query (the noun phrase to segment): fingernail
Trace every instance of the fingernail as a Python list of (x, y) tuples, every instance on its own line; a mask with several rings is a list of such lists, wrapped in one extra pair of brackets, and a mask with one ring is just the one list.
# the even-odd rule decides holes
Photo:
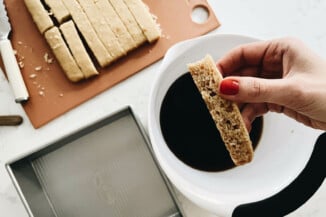
[(225, 79), (221, 81), (220, 86), (220, 91), (222, 94), (229, 95), (236, 95), (239, 91), (239, 85), (238, 81), (230, 79)]

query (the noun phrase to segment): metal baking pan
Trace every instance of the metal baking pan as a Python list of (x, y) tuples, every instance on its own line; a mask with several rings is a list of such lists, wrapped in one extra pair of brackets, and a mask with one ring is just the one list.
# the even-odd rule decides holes
[(161, 171), (153, 156), (149, 141), (141, 125), (137, 120), (131, 108), (127, 107), (105, 118), (51, 144), (45, 148), (13, 162), (7, 164), (7, 169), (24, 204), (28, 213), (32, 217), (88, 217), (92, 216), (105, 217), (177, 217), (182, 215), (173, 191), (168, 181)]

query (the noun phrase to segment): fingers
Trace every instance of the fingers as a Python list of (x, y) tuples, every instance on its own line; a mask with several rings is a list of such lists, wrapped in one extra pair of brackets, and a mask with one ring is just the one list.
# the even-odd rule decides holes
[(304, 124), (305, 125), (309, 127), (311, 127), (315, 129), (325, 130), (326, 128), (326, 122), (324, 122), (312, 119), (307, 116), (297, 112), (291, 109), (285, 108), (283, 112), (283, 113), (289, 117), (294, 119), (299, 122)]
[(240, 102), (261, 103), (272, 103), (280, 105), (285, 106), (293, 100), (293, 89), (291, 89), (291, 86), (287, 79), (265, 79), (250, 77), (230, 77), (223, 79), (219, 86), (219, 91), (221, 96), (232, 101)]
[(269, 45), (269, 42), (265, 41), (259, 41), (261, 42), (256, 42), (243, 45), (240, 46), (233, 49), (229, 52), (221, 59), (219, 60), (217, 64), (218, 68), (222, 71), (223, 75), (226, 76), (231, 74), (236, 71), (245, 66), (256, 66), (260, 64)]
[(252, 123), (255, 119), (257, 117), (261, 116), (266, 113), (268, 112), (268, 107), (263, 103), (254, 103), (252, 104), (248, 104), (244, 105), (241, 111), (242, 116), (246, 127), (248, 131), (249, 132), (250, 132)]
[[(253, 68), (256, 70), (249, 70), (250, 74), (245, 76), (259, 76), (260, 73), (265, 72), (266, 75), (261, 75), (261, 77), (281, 77), (283, 70), (283, 55), (287, 53), (288, 47), (282, 40), (274, 40), (272, 41), (261, 41), (242, 45), (233, 49), (229, 52), (222, 58), (218, 61), (217, 66), (220, 70), (224, 76), (237, 75), (237, 76), (247, 74), (242, 71), (248, 69)], [(251, 73), (255, 72), (256, 74)]]
[(304, 125), (312, 127), (311, 119), (306, 116), (299, 113), (291, 109), (287, 108), (285, 108), (283, 112), (283, 113), (289, 117), (294, 119), (299, 122), (304, 124)]
[(325, 122), (314, 120), (310, 118), (305, 115), (299, 113), (294, 110), (274, 104), (258, 103), (249, 103), (251, 104), (246, 104), (242, 106), (241, 113), (242, 117), (246, 127), (249, 133), (251, 130), (253, 121), (258, 117), (259, 117), (265, 114), (269, 111), (273, 112), (282, 113), (291, 118), (309, 127), (311, 127), (317, 129), (325, 130), (326, 128), (326, 122)]

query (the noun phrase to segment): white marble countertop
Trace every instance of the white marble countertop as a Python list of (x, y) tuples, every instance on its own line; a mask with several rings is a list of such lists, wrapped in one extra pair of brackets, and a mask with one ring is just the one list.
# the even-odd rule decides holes
[[(23, 116), (24, 120), (23, 124), (17, 127), (0, 127), (0, 216), (13, 217), (28, 217), (27, 213), (17, 193), (5, 168), (5, 163), (12, 159), (31, 152), (44, 146), (57, 138), (72, 132), (88, 123), (107, 115), (127, 105), (131, 105), (133, 109), (143, 124), (147, 129), (147, 107), (150, 89), (157, 67), (161, 65), (159, 61), (123, 82), (97, 96), (39, 129), (34, 129), (21, 106), (15, 103), (11, 90), (4, 76), (0, 73), (0, 115), (17, 114)], [(314, 50), (326, 59), (326, 30), (325, 26), (326, 14), (326, 1), (320, 0), (290, 0), (286, 1), (280, 0), (269, 1), (251, 0), (208, 0), (222, 24), (220, 28), (208, 34), (225, 33), (241, 34), (263, 39), (268, 39), (285, 36), (295, 36), (300, 38)], [(322, 217), (326, 216), (326, 182), (321, 187), (312, 198), (301, 207), (287, 216)], [(209, 213), (196, 206), (181, 195), (178, 196), (187, 217), (214, 217), (215, 215)]]

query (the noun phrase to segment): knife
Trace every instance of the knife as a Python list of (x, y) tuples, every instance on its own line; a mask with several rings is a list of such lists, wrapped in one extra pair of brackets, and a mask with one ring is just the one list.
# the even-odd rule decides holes
[(11, 28), (5, 7), (4, 0), (0, 0), (0, 51), (5, 68), (8, 80), (13, 90), (15, 98), (15, 102), (20, 103), (27, 101), (29, 97), (29, 95), (19, 68), (11, 43), (8, 39), (9, 34), (11, 30)]

